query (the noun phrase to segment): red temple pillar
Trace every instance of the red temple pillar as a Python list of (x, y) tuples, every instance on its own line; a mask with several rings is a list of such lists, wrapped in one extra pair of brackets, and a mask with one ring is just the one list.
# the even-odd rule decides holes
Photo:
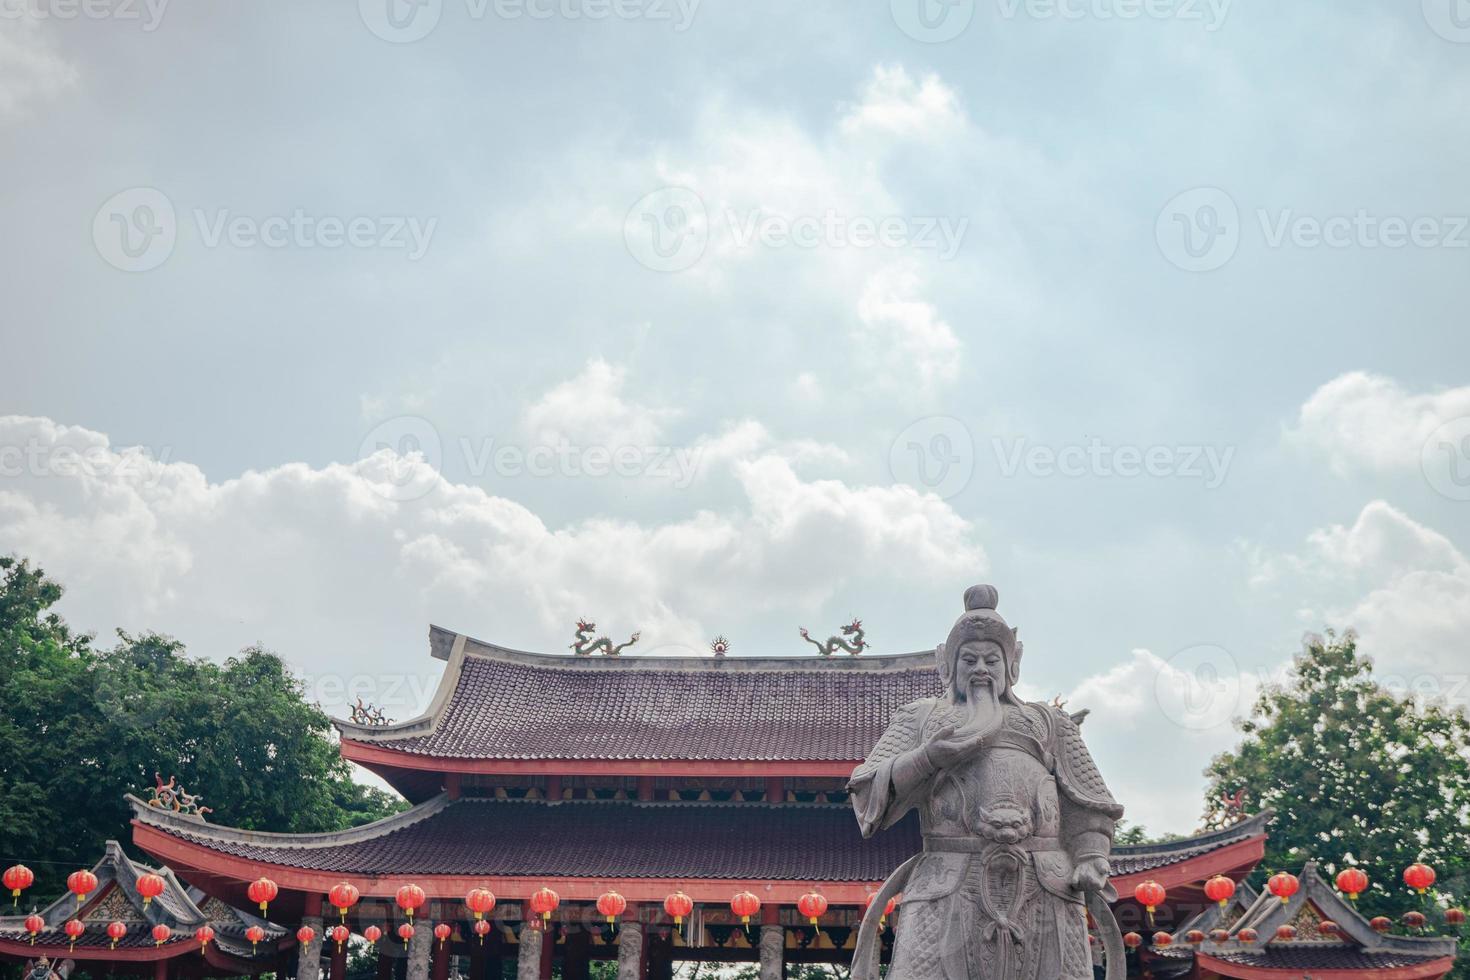
[(554, 774), (549, 774), (546, 778), (546, 788), (545, 795), (547, 800), (562, 800), (562, 783), (560, 775)]
[(556, 927), (554, 923), (546, 923), (543, 930), (542, 949), (540, 964), (540, 974), (541, 980), (552, 980), (553, 972), (553, 964), (556, 942)]
[(330, 980), (346, 980), (348, 955), (346, 942), (335, 946), (330, 959)]
[(445, 774), (444, 789), (448, 798), (453, 800), (461, 798), (462, 784), (462, 775), (456, 771)]
[(167, 980), (169, 971), (169, 959), (160, 959), (155, 961), (154, 966), (154, 980)]
[(766, 802), (773, 803), (778, 803), (785, 802), (785, 782), (783, 778), (779, 776), (771, 776), (766, 778)]
[(563, 980), (589, 980), (590, 972), (590, 956), (591, 934), (589, 928), (580, 924), (573, 927), (566, 937), (563, 946), (563, 955), (561, 975)]
[(433, 980), (448, 980), (450, 961), (452, 957), (452, 950), (447, 941), (436, 942), (433, 954), (431, 976)]
[(649, 802), (653, 801), (655, 796), (654, 777), (653, 776), (639, 776), (637, 782), (637, 800), (644, 802)]

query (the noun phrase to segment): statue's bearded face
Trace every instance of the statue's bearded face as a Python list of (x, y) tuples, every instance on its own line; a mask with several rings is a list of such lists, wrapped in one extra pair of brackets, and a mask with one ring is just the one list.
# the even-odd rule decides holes
[(956, 659), (954, 683), (957, 700), (995, 701), (1005, 692), (1007, 669), (1003, 650), (996, 642), (988, 640), (968, 640), (961, 646)]

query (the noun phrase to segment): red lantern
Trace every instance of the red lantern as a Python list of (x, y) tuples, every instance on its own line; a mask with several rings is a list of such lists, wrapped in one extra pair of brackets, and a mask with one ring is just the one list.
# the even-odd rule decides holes
[(1422, 929), (1426, 924), (1426, 918), (1423, 913), (1416, 911), (1411, 911), (1403, 914), (1402, 921), (1405, 926), (1412, 929)]
[(1350, 901), (1356, 902), (1359, 895), (1365, 891), (1369, 883), (1367, 875), (1358, 868), (1346, 868), (1336, 875), (1336, 884), (1338, 889), (1348, 897)]
[(1234, 895), (1236, 891), (1236, 883), (1231, 879), (1221, 874), (1211, 878), (1205, 883), (1204, 890), (1206, 897), (1210, 900), (1217, 903), (1223, 908)]
[(1422, 895), (1435, 883), (1437, 876), (1435, 870), (1429, 865), (1416, 862), (1404, 870), (1403, 879), (1408, 886)]
[(34, 882), (34, 874), (29, 868), (21, 864), (17, 864), (6, 869), (0, 879), (5, 887), (11, 890), (13, 901), (13, 907), (18, 904), (18, 899), (22, 891)]
[(265, 938), (265, 930), (261, 927), (257, 925), (252, 925), (246, 929), (245, 934), (246, 938), (252, 943), (252, 953), (254, 953), (259, 942)]
[(98, 880), (92, 872), (87, 870), (78, 870), (69, 875), (67, 881), (68, 890), (77, 896), (77, 907), (80, 908), (87, 895), (95, 890), (98, 885)]
[(1464, 924), (1466, 920), (1466, 915), (1465, 911), (1459, 908), (1449, 908), (1445, 910), (1444, 917), (1446, 924), (1457, 927)]
[(125, 924), (120, 921), (111, 921), (106, 928), (106, 933), (110, 940), (110, 948), (115, 949), (118, 941), (122, 939), (127, 933), (127, 928)]
[(64, 930), (70, 941), (69, 949), (74, 950), (76, 940), (82, 936), (85, 931), (85, 925), (78, 919), (74, 918), (67, 921), (64, 926)]
[(329, 903), (338, 909), (341, 920), (345, 922), (347, 909), (358, 902), (360, 895), (359, 890), (349, 883), (343, 882), (332, 887), (329, 892)]
[(344, 944), (349, 939), (351, 934), (349, 929), (345, 925), (339, 924), (329, 929), (329, 934), (336, 943), (338, 951), (342, 951)]
[(415, 910), (423, 906), (426, 901), (426, 895), (423, 889), (415, 884), (408, 884), (399, 888), (396, 893), (396, 904), (403, 909), (410, 920), (412, 920)]
[(492, 927), (490, 921), (483, 919), (477, 919), (473, 925), (473, 930), (479, 938), (479, 943), (483, 946), (484, 938), (490, 931)]
[(468, 892), (465, 899), (465, 904), (474, 914), (476, 919), (482, 919), (484, 915), (492, 911), (496, 904), (496, 897), (490, 890), (483, 888), (475, 888)]
[(1216, 929), (1211, 931), (1209, 938), (1216, 943), (1223, 943), (1229, 940), (1229, 932), (1224, 929)]
[(1392, 927), (1392, 922), (1389, 918), (1382, 916), (1378, 916), (1370, 919), (1370, 926), (1376, 931), (1382, 933), (1388, 932)]
[(596, 907), (599, 913), (604, 916), (610, 925), (614, 923), (618, 917), (622, 915), (627, 905), (626, 899), (616, 891), (607, 891), (597, 898)]
[(1153, 923), (1154, 913), (1158, 906), (1162, 904), (1166, 897), (1166, 890), (1155, 881), (1150, 880), (1139, 884), (1135, 889), (1134, 896), (1137, 901), (1145, 907), (1149, 923)]
[(406, 949), (415, 932), (414, 927), (408, 923), (402, 923), (397, 930), (397, 934), (403, 942)]
[(363, 936), (369, 943), (373, 948), (382, 935), (382, 931), (377, 925), (369, 925), (363, 931)]
[(1321, 935), (1328, 936), (1336, 935), (1338, 931), (1338, 926), (1334, 921), (1325, 919), (1318, 923), (1318, 930)]
[[(896, 898), (889, 898), (880, 917), (880, 929), (886, 925), (886, 919), (893, 914), (897, 904)], [(876, 898), (876, 893), (869, 893), (865, 901), (865, 912), (872, 904)]]
[(24, 923), (24, 928), (30, 935), (30, 944), (34, 946), (35, 936), (45, 928), (45, 923), (43, 918), (34, 912), (25, 918)]
[(743, 891), (732, 897), (730, 904), (733, 914), (740, 917), (743, 925), (748, 927), (752, 917), (758, 913), (761, 907), (761, 901), (753, 892)]
[(1289, 941), (1294, 940), (1297, 936), (1297, 929), (1289, 924), (1282, 924), (1276, 931), (1276, 939), (1280, 941)]
[(1170, 933), (1163, 931), (1159, 931), (1154, 934), (1152, 940), (1153, 946), (1163, 947), (1167, 947), (1173, 944), (1174, 939)]
[(1206, 935), (1202, 930), (1195, 929), (1187, 932), (1185, 938), (1187, 943), (1194, 945), (1202, 944), (1206, 939)]
[(664, 898), (664, 908), (667, 914), (674, 918), (676, 928), (683, 924), (683, 918), (691, 914), (693, 907), (692, 899), (681, 891), (677, 891)]
[(810, 920), (813, 926), (819, 928), (819, 918), (826, 913), (828, 906), (828, 900), (818, 892), (813, 891), (802, 895), (798, 900), (797, 906), (802, 916)]
[(171, 928), (163, 924), (159, 924), (152, 927), (151, 934), (156, 946), (161, 946), (171, 938)]
[(1279, 872), (1268, 879), (1268, 890), (1284, 903), (1288, 902), (1292, 896), (1300, 890), (1300, 881), (1296, 876), (1286, 872)]
[(296, 932), (296, 937), (299, 943), (303, 946), (311, 944), (314, 940), (316, 936), (315, 930), (311, 927), (302, 925)]
[(1123, 937), (1123, 941), (1126, 947), (1130, 949), (1138, 949), (1142, 944), (1143, 940), (1141, 935), (1136, 932), (1128, 932)]
[(452, 931), (449, 925), (442, 923), (438, 923), (433, 930), (434, 935), (439, 941), (441, 949), (443, 948), (445, 943), (450, 936)]
[(544, 923), (548, 923), (552, 913), (559, 905), (560, 899), (556, 892), (547, 887), (543, 887), (532, 894), (529, 901), (530, 908), (534, 915), (539, 916)]
[(201, 943), (201, 954), (207, 945), (215, 936), (215, 932), (208, 924), (199, 926), (195, 931), (195, 938)]
[(268, 910), (268, 903), (278, 895), (278, 886), (269, 878), (261, 877), (250, 884), (247, 888), (247, 896), (251, 902), (256, 903), (261, 911), (262, 915), (266, 915)]
[(147, 873), (138, 877), (136, 881), (136, 889), (143, 898), (145, 909), (150, 904), (152, 899), (161, 895), (166, 887), (164, 879), (159, 874)]
[(1246, 944), (1252, 944), (1256, 942), (1259, 937), (1257, 931), (1251, 928), (1245, 928), (1238, 931), (1236, 936), (1239, 941)]

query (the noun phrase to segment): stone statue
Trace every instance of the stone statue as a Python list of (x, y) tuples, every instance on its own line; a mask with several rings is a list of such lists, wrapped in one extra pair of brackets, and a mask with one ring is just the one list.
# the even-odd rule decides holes
[(849, 779), (849, 793), (864, 837), (894, 824), (911, 809), (918, 809), (925, 850), (895, 870), (870, 906), (859, 933), (851, 980), (878, 979), (878, 919), (888, 899), (903, 892), (889, 980), (1092, 980), (1094, 975), (1084, 907), (1091, 909), (1107, 948), (1109, 980), (1125, 975), (1121, 939), (1108, 904), (1117, 894), (1107, 882), (1114, 825), (1123, 812), (1105, 785), (1071, 715), (1049, 704), (1022, 702), (1014, 691), (1023, 650), (1016, 633), (996, 611), (998, 593), (982, 584), (965, 592), (965, 609), (936, 653), (945, 694), (899, 708), (875, 748)]

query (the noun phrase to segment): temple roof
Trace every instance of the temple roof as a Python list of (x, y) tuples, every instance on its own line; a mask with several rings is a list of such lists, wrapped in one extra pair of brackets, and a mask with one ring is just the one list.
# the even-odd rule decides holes
[[(877, 741), (895, 708), (941, 690), (932, 653), (851, 657), (580, 657), (517, 652), (431, 626), (430, 653), (449, 662), (428, 712), (410, 721), (380, 727), (336, 721), (344, 742), (364, 743), (406, 756), (490, 760), (827, 760), (857, 763)], [(405, 759), (403, 765), (424, 766)]]
[[(366, 879), (360, 886), (369, 895), (379, 879), (402, 875), (528, 879), (527, 894), (539, 878), (719, 880), (877, 884), (922, 846), (914, 816), (865, 841), (849, 806), (829, 803), (742, 803), (569, 800), (555, 802), (483, 798), (452, 799), (442, 795), (385, 820), (340, 833), (296, 835), (266, 834), (201, 823), (158, 811), (134, 798), (135, 824), (191, 846), (179, 860), (217, 874), (229, 858), (319, 873), (323, 880)], [(1175, 843), (1116, 848), (1112, 862), (1119, 879), (1172, 866), (1189, 869), (1190, 877), (1217, 872), (1201, 861), (1247, 842), (1262, 843), (1267, 813), (1232, 827)], [(139, 843), (151, 851), (165, 844), (140, 835)]]
[[(193, 931), (206, 923), (215, 930), (214, 944), (225, 953), (242, 960), (273, 955), (277, 943), (288, 935), (285, 929), (205, 895), (201, 890), (183, 884), (168, 867), (151, 868), (128, 859), (117, 841), (107, 841), (102, 859), (91, 869), (99, 884), (79, 911), (76, 897), (68, 892), (39, 912), (46, 927), (32, 939), (24, 926), (25, 914), (0, 917), (0, 951), (14, 952), (22, 944), (27, 954), (54, 953), (58, 947), (74, 958), (86, 958), (89, 950), (102, 959), (115, 952), (105, 930), (108, 923), (120, 920), (129, 930), (116, 944), (117, 950), (138, 949), (168, 956), (199, 948)], [(152, 872), (164, 879), (165, 891), (146, 905), (136, 889), (137, 878)], [(74, 944), (61, 927), (75, 916), (88, 927)], [(255, 952), (243, 933), (253, 924), (266, 929), (266, 938)], [(153, 926), (166, 924), (173, 934), (160, 947), (151, 936)]]
[[(1320, 875), (1315, 862), (1308, 862), (1299, 875), (1300, 890), (1284, 902), (1268, 892), (1248, 893), (1252, 899), (1232, 920), (1228, 913), (1241, 907), (1232, 903), (1225, 918), (1229, 939), (1219, 943), (1207, 940), (1197, 948), (1185, 945), (1152, 948), (1152, 953), (1164, 959), (1186, 959), (1197, 955), (1201, 963), (1224, 976), (1257, 976), (1250, 970), (1315, 971), (1346, 970), (1407, 971), (1382, 976), (1440, 976), (1441, 972), (1422, 972), (1433, 964), (1451, 962), (1458, 949), (1454, 937), (1403, 936), (1377, 933), (1353, 903), (1349, 903)], [(1180, 928), (1175, 938), (1194, 928), (1206, 932), (1222, 926), (1218, 908), (1211, 906)], [(1326, 918), (1338, 926), (1332, 936), (1322, 936), (1316, 925)], [(1276, 938), (1281, 925), (1291, 925), (1297, 930), (1293, 939)], [(1239, 940), (1239, 932), (1247, 927), (1256, 931), (1257, 939), (1249, 943)], [(1232, 966), (1247, 970), (1243, 973), (1232, 972)]]

